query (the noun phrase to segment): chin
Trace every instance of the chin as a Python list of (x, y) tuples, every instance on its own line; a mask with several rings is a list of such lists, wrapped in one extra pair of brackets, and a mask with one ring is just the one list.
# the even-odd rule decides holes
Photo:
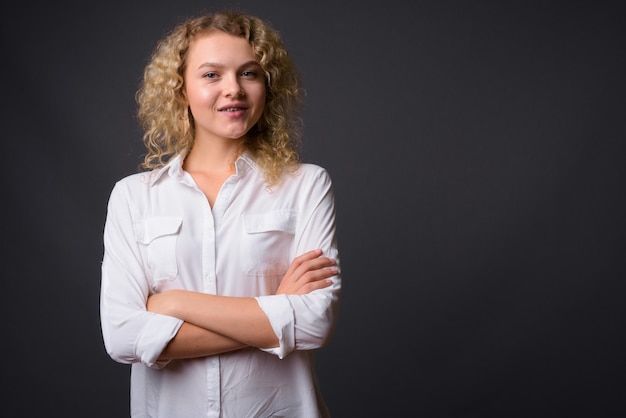
[(249, 130), (234, 132), (232, 132), (225, 135), (225, 138), (228, 138), (234, 140), (241, 140), (245, 138), (250, 130), (248, 129)]

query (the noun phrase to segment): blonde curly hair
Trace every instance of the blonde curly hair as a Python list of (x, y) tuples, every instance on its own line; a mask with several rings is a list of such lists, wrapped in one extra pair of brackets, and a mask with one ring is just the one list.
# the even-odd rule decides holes
[(146, 170), (162, 167), (174, 156), (182, 152), (188, 152), (193, 145), (195, 133), (193, 119), (183, 95), (186, 60), (190, 44), (199, 36), (217, 30), (245, 38), (251, 45), (264, 72), (266, 89), (266, 101), (264, 111), (259, 121), (247, 134), (244, 148), (252, 154), (263, 171), (266, 182), (270, 185), (277, 183), (285, 169), (295, 169), (299, 160), (299, 150), (301, 135), (300, 105), (302, 101), (300, 78), (290, 57), (283, 45), (279, 35), (269, 24), (256, 17), (235, 11), (227, 11), (188, 19), (174, 28), (167, 36), (158, 42), (144, 71), (142, 82), (136, 96), (138, 107), (137, 118), (144, 132), (143, 139), (147, 152), (140, 167)]

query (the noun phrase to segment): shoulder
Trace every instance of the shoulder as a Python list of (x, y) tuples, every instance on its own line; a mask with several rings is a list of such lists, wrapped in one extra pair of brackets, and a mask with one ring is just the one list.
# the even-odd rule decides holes
[(284, 178), (284, 182), (287, 188), (295, 188), (301, 193), (305, 194), (310, 193), (314, 194), (321, 193), (326, 193), (332, 186), (331, 176), (325, 168), (319, 165), (310, 163), (300, 163), (295, 171), (291, 172)]
[(126, 184), (145, 183), (149, 182), (151, 177), (152, 171), (145, 172), (141, 172), (130, 174), (124, 177), (120, 178), (117, 182), (119, 184)]
[(110, 200), (115, 201), (136, 200), (132, 197), (144, 195), (150, 190), (153, 179), (153, 172), (147, 171), (149, 172), (141, 172), (128, 175), (117, 180), (114, 184), (110, 193)]
[(153, 172), (149, 171), (145, 172), (134, 173), (121, 178), (116, 181), (113, 188), (113, 192), (123, 189), (134, 189), (138, 187), (149, 187), (151, 183), (153, 176)]
[(324, 179), (330, 182), (331, 181), (330, 176), (327, 170), (323, 167), (319, 165), (311, 163), (300, 163), (297, 169), (293, 175), (297, 177), (300, 176), (304, 179)]

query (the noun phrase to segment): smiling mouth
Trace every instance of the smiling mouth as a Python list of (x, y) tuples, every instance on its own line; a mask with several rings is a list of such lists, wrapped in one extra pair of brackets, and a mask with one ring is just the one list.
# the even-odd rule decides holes
[(247, 109), (244, 107), (230, 107), (228, 108), (220, 109), (220, 112), (232, 112), (243, 111)]

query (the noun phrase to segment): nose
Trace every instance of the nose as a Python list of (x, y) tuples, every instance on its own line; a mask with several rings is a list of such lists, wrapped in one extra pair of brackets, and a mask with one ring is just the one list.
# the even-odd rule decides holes
[(243, 87), (236, 76), (226, 78), (228, 79), (225, 82), (224, 90), (226, 97), (240, 97), (244, 95), (245, 91)]

